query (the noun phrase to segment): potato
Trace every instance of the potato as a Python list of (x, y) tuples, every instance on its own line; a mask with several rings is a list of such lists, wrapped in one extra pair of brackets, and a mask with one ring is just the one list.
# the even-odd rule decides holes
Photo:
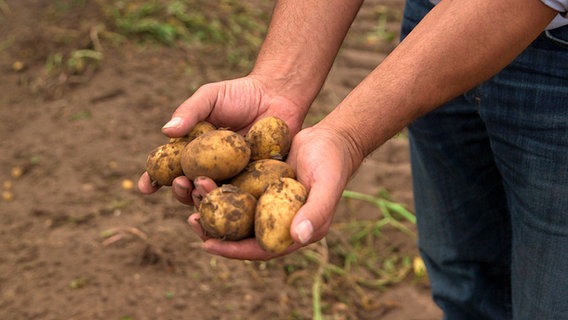
[(193, 140), (199, 136), (207, 132), (215, 130), (216, 128), (214, 125), (206, 121), (200, 121), (202, 122), (198, 122), (186, 136), (175, 138), (170, 138), (169, 142), (171, 143), (176, 142), (185, 142), (187, 143)]
[(282, 161), (271, 159), (264, 159), (250, 162), (244, 170), (230, 181), (230, 184), (237, 186), (244, 191), (248, 192), (258, 199), (268, 186), (270, 184), (277, 181), (281, 177), (295, 178), (295, 174), (292, 168), (286, 163)]
[(173, 143), (168, 143), (160, 146), (151, 151), (147, 158), (146, 165), (146, 170), (151, 180), (153, 185), (171, 186), (174, 179), (179, 176), (183, 176), (183, 171), (181, 165), (181, 158), (182, 152), (186, 145), (184, 142), (175, 142)]
[(243, 136), (229, 130), (220, 129), (207, 132), (187, 144), (182, 153), (181, 160), (181, 164), (184, 175), (193, 180), (199, 176), (206, 176), (218, 182), (234, 177), (244, 169), (250, 160), (250, 155), (251, 151)]
[(255, 208), (257, 200), (250, 194), (241, 190), (237, 187), (232, 185), (226, 184), (210, 192), (201, 202), (199, 207), (200, 217), (199, 222), (206, 235), (212, 237), (226, 240), (235, 241), (253, 236), (254, 226), (254, 220)]
[(266, 251), (277, 254), (284, 252), (293, 242), (290, 233), (290, 229), (291, 223), (296, 213), (305, 202), (307, 198), (307, 189), (299, 182), (290, 178), (281, 178), (277, 182), (270, 185), (258, 200), (255, 212), (255, 235), (258, 243)]
[(251, 160), (271, 159), (284, 160), (290, 150), (291, 140), (289, 129), (286, 123), (282, 120), (276, 117), (266, 117), (256, 122), (250, 129), (246, 135), (246, 139), (251, 148)]

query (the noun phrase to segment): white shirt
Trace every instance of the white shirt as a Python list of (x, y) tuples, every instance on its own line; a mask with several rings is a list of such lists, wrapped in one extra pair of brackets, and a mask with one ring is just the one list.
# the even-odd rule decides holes
[[(559, 13), (553, 20), (545, 29), (549, 30), (567, 25), (568, 25), (568, 0), (540, 0), (545, 4), (550, 7), (559, 12)], [(442, 0), (430, 0), (430, 2), (436, 4)]]
[(549, 25), (546, 29), (550, 30), (556, 28), (563, 26), (568, 25), (568, 0), (541, 0), (543, 3), (559, 12), (559, 13)]

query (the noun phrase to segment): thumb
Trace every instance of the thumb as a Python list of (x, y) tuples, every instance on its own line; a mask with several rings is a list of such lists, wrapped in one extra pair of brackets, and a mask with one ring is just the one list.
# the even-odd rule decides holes
[(336, 180), (334, 184), (332, 181), (321, 181), (313, 184), (306, 202), (295, 215), (291, 225), (291, 236), (295, 242), (305, 245), (322, 239), (328, 232), (337, 204), (340, 200), (342, 189), (337, 187), (339, 185)]
[(217, 84), (207, 84), (202, 86), (190, 97), (185, 101), (176, 109), (171, 118), (162, 128), (162, 132), (169, 137), (179, 137), (187, 134), (198, 122), (207, 118), (211, 112), (217, 100)]

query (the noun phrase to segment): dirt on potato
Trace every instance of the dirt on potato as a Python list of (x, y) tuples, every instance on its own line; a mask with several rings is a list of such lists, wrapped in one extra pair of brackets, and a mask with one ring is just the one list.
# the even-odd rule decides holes
[(231, 179), (230, 183), (248, 192), (258, 199), (270, 184), (279, 180), (277, 179), (284, 177), (295, 178), (295, 173), (291, 166), (285, 162), (273, 159), (263, 159), (250, 162), (241, 173)]
[(150, 177), (153, 185), (166, 186), (171, 186), (174, 179), (179, 176), (183, 176), (183, 172), (181, 164), (181, 157), (183, 150), (188, 143), (181, 140), (175, 140), (157, 147), (150, 152), (146, 161), (146, 171)]
[(246, 167), (250, 159), (251, 150), (243, 136), (230, 130), (222, 129), (207, 132), (187, 144), (182, 153), (181, 158), (181, 166), (185, 176), (192, 180), (200, 176), (206, 176), (218, 182), (231, 178), (237, 175)]
[(254, 223), (255, 236), (260, 246), (266, 251), (277, 254), (283, 253), (293, 242), (290, 232), (291, 223), (299, 209), (303, 206), (307, 199), (308, 193), (306, 189), (301, 183), (294, 179), (284, 177), (269, 185), (260, 197), (255, 210)]
[(257, 201), (251, 194), (244, 191), (235, 186), (229, 184), (225, 184), (212, 191), (204, 197), (199, 206), (199, 212), (200, 214), (199, 223), (207, 236), (228, 241), (237, 241), (254, 236), (254, 214)]
[[(431, 301), (428, 281), (413, 274), (411, 261), (418, 253), (413, 224), (400, 220), (410, 230), (410, 235), (390, 225), (377, 227), (384, 217), (376, 205), (351, 198), (341, 200), (327, 239), (290, 255), (267, 262), (234, 261), (211, 255), (201, 250), (201, 241), (189, 228), (186, 219), (196, 208), (180, 204), (166, 187), (151, 196), (142, 196), (136, 189), (136, 181), (143, 172), (148, 152), (168, 140), (159, 129), (169, 120), (173, 111), (202, 84), (247, 75), (260, 41), (258, 36), (272, 9), (272, 1), (165, 1), (0, 0), (0, 149), (0, 305), (0, 319), (112, 319), (117, 320), (176, 319), (312, 319), (315, 305), (326, 319), (439, 319), (441, 314)], [(326, 114), (396, 45), (403, 4), (401, 0), (368, 0), (362, 7), (326, 83), (308, 115), (306, 125), (314, 124)], [(347, 188), (413, 208), (407, 143), (403, 132), (367, 158)]]
[(291, 146), (291, 138), (288, 126), (283, 120), (277, 117), (271, 116), (259, 120), (251, 126), (246, 135), (246, 140), (250, 146), (251, 150), (251, 160), (271, 159), (285, 160)]

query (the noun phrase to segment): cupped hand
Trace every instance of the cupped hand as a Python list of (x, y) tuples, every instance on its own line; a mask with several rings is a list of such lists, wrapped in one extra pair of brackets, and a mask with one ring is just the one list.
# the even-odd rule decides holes
[(198, 89), (195, 93), (177, 108), (171, 119), (162, 129), (163, 133), (170, 137), (178, 137), (187, 134), (196, 123), (203, 120), (207, 120), (218, 127), (225, 128), (244, 134), (252, 124), (261, 118), (271, 115), (283, 119), (289, 126), (292, 134), (297, 133), (301, 127), (307, 108), (296, 103), (294, 99), (279, 95), (275, 85), (258, 77), (249, 76), (243, 78), (207, 84)]
[[(297, 103), (292, 99), (275, 94), (277, 90), (258, 78), (247, 77), (205, 85), (198, 90), (175, 111), (171, 119), (162, 130), (168, 137), (178, 137), (187, 134), (197, 122), (205, 120), (219, 127), (227, 128), (243, 134), (258, 120), (267, 116), (276, 116), (286, 121), (294, 138), (287, 161), (295, 170), (299, 181), (304, 184), (309, 191), (308, 199), (296, 215), (291, 226), (291, 236), (295, 242), (283, 255), (321, 239), (326, 235), (330, 227), (335, 209), (344, 188), (354, 169), (354, 164), (350, 149), (349, 141), (330, 129), (317, 126), (299, 131), (308, 108)], [(261, 249), (254, 238), (237, 241), (225, 241), (207, 238), (198, 224), (199, 213), (189, 216), (189, 222), (196, 233), (204, 240), (203, 247), (208, 252), (230, 258), (250, 260), (266, 260), (277, 257)], [(200, 177), (190, 182), (185, 176), (175, 178), (172, 187), (175, 196), (181, 203), (198, 206), (202, 198), (216, 187), (215, 182), (205, 177)], [(148, 174), (144, 173), (140, 178), (138, 185), (141, 192), (147, 194), (155, 192), (159, 187), (152, 185)]]
[[(291, 134), (295, 135), (300, 129), (307, 110), (306, 106), (300, 105), (300, 99), (289, 98), (278, 94), (278, 86), (272, 82), (256, 75), (236, 79), (203, 85), (189, 98), (179, 106), (173, 114), (171, 120), (166, 123), (162, 129), (163, 133), (170, 137), (180, 137), (186, 134), (200, 121), (207, 121), (220, 128), (226, 128), (244, 135), (253, 123), (266, 116), (275, 116), (281, 118), (288, 124)], [(203, 194), (198, 191), (194, 184), (185, 177), (181, 176), (173, 181), (172, 188), (174, 196), (182, 203), (192, 205), (197, 197)], [(148, 174), (144, 171), (138, 182), (138, 188), (142, 194), (150, 194), (155, 192), (161, 187), (153, 185)], [(205, 179), (205, 189), (213, 186)]]
[[(309, 244), (320, 240), (328, 233), (337, 204), (349, 178), (358, 164), (354, 165), (349, 142), (331, 130), (319, 128), (315, 126), (301, 131), (295, 137), (287, 162), (296, 170), (297, 178), (310, 191), (306, 202), (297, 213), (291, 225), (291, 235), (295, 243), (285, 252), (279, 255), (287, 254)], [(254, 238), (237, 241), (227, 241), (207, 238), (199, 226), (199, 214), (195, 213), (189, 217), (189, 222), (195, 232), (204, 240), (203, 248), (210, 253), (230, 258), (249, 260), (267, 260), (277, 256), (262, 250)], [(200, 192), (207, 193), (209, 187), (199, 183)]]

